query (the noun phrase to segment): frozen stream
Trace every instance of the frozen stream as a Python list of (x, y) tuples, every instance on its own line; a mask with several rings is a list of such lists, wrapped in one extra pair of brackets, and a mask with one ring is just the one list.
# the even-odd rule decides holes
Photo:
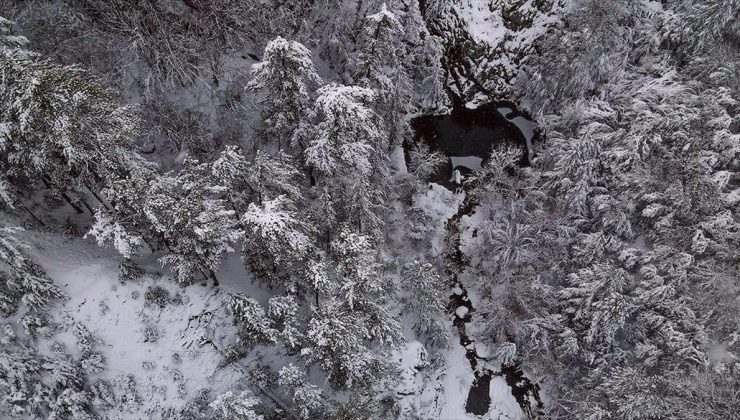
[(473, 320), (472, 315), (475, 311), (464, 284), (458, 280), (457, 274), (463, 270), (467, 263), (465, 256), (460, 250), (459, 225), (462, 216), (473, 213), (476, 203), (467, 198), (460, 206), (457, 213), (450, 218), (447, 223), (448, 252), (445, 257), (445, 263), (446, 273), (450, 279), (452, 288), (448, 308), (448, 312), (454, 315), (453, 325), (457, 331), (459, 344), (465, 348), (465, 354), (475, 378), (467, 396), (465, 408), (468, 413), (476, 415), (486, 415), (490, 409), (491, 399), (490, 388), (493, 377), (497, 375), (503, 376), (513, 395), (523, 412), (532, 415), (542, 406), (539, 397), (539, 387), (526, 378), (518, 366), (501, 366), (500, 373), (495, 373), (488, 369), (482, 367), (484, 360), (478, 352), (475, 341), (467, 332), (467, 325)]
[[(414, 141), (427, 143), (432, 149), (441, 151), (449, 158), (447, 166), (432, 176), (431, 180), (450, 188), (456, 187), (453, 174), (456, 170), (464, 174), (482, 169), (496, 146), (513, 145), (522, 151), (520, 165), (528, 165), (533, 157), (532, 143), (535, 136), (534, 123), (512, 107), (506, 104), (490, 103), (474, 109), (458, 108), (450, 114), (421, 116), (411, 121), (415, 132)], [(533, 413), (532, 401), (539, 403), (536, 384), (530, 382), (517, 366), (502, 366), (499, 374), (483, 367), (484, 361), (477, 355), (475, 341), (469, 336), (467, 325), (472, 321), (475, 310), (462, 283), (456, 275), (465, 269), (467, 262), (459, 247), (459, 226), (461, 217), (474, 212), (476, 203), (467, 198), (447, 223), (448, 249), (445, 259), (446, 272), (450, 280), (451, 291), (448, 312), (454, 315), (453, 325), (457, 331), (459, 344), (465, 349), (465, 354), (475, 379), (467, 394), (465, 410), (472, 415), (484, 415), (489, 412), (491, 404), (490, 386), (495, 376), (499, 375), (504, 378), (517, 402), (524, 413)]]

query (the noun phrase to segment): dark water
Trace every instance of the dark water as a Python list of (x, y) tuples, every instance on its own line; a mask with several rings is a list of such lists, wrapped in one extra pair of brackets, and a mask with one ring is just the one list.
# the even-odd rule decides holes
[(469, 391), (465, 409), (469, 413), (477, 415), (485, 415), (489, 410), (491, 402), (490, 393), (490, 384), (492, 377), (491, 371), (487, 371), (483, 374), (477, 376)]
[[(535, 417), (541, 413), (542, 409), (542, 402), (539, 394), (540, 386), (525, 377), (520, 365), (506, 365), (502, 366), (502, 373), (507, 383), (512, 388), (512, 394), (527, 417)], [(533, 406), (532, 402), (536, 403)]]
[[(454, 186), (450, 179), (454, 169), (472, 171), (479, 169), (490, 156), (494, 148), (510, 144), (522, 150), (520, 165), (528, 165), (532, 157), (532, 142), (534, 138), (534, 123), (510, 104), (487, 104), (474, 110), (461, 108), (448, 115), (426, 115), (411, 121), (416, 135), (413, 141), (424, 141), (434, 149), (441, 151), (449, 157), (448, 166), (432, 177), (431, 181), (450, 187)], [(475, 379), (469, 390), (465, 408), (469, 414), (484, 415), (491, 409), (490, 384), (494, 373), (487, 369), (479, 369), (479, 361), (472, 338), (467, 334), (467, 324), (471, 322), (474, 309), (462, 284), (457, 280), (457, 273), (468, 264), (460, 250), (459, 235), (459, 222), (462, 217), (473, 212), (477, 202), (468, 197), (448, 222), (446, 228), (449, 234), (450, 247), (446, 255), (446, 271), (451, 281), (452, 292), (447, 310), (454, 315), (461, 306), (467, 309), (465, 317), (453, 316), (453, 324), (457, 330), (460, 345), (466, 348), (466, 355)], [(505, 378), (522, 410), (530, 416), (540, 411), (539, 387), (524, 376), (519, 366), (502, 366), (501, 376)]]
[(443, 168), (429, 180), (446, 185), (450, 184), (451, 176), (455, 169), (460, 169), (464, 173), (476, 170), (489, 158), (493, 149), (507, 145), (518, 147), (522, 152), (520, 164), (528, 166), (531, 154), (531, 143), (533, 135), (532, 122), (510, 104), (498, 103), (489, 103), (472, 110), (461, 106), (454, 109), (451, 114), (437, 115), (425, 115), (416, 118), (410, 122), (415, 134), (413, 141), (421, 141), (427, 143), (435, 150), (439, 150), (451, 158), (446, 168)]

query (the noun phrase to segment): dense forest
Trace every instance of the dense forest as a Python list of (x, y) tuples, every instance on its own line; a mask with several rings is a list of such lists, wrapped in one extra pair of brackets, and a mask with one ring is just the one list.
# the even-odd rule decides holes
[(740, 419), (740, 0), (0, 0), (0, 418), (87, 419), (644, 419)]

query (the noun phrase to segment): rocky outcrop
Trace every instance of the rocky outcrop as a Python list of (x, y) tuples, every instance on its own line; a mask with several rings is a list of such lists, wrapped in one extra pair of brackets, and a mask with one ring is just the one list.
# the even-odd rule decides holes
[(446, 73), (446, 85), (453, 102), (476, 103), (514, 99), (518, 96), (512, 89), (514, 81), (530, 54), (535, 51), (536, 41), (552, 27), (560, 22), (560, 13), (562, 9), (562, 0), (455, 0), (438, 7), (439, 2), (420, 0), (420, 6), (430, 32), (442, 39), (444, 50), (443, 66)]

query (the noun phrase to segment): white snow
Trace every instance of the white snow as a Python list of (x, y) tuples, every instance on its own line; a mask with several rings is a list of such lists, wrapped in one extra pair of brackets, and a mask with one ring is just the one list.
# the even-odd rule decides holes
[(430, 249), (432, 256), (439, 256), (444, 252), (445, 248), (444, 239), (446, 235), (445, 225), (448, 219), (453, 216), (464, 199), (464, 193), (462, 192), (456, 194), (444, 187), (433, 182), (423, 193), (416, 194), (413, 199), (414, 206), (422, 209), (430, 215), (431, 220), (436, 221)]
[(513, 396), (510, 388), (503, 377), (499, 376), (495, 376), (491, 379), (489, 394), (491, 399), (491, 404), (487, 418), (501, 420), (507, 419), (516, 420), (525, 418), (524, 414), (521, 409), (516, 400)]
[(452, 169), (461, 166), (473, 170), (478, 170), (482, 169), (482, 164), (483, 158), (476, 156), (451, 156), (450, 158)]
[(390, 157), (390, 164), (394, 171), (400, 174), (404, 174), (408, 173), (404, 155), (404, 151), (401, 146), (393, 147)]
[(453, 173), (452, 179), (452, 183), (453, 182), (458, 185), (461, 184), (463, 179), (464, 179), (459, 170), (455, 169)]
[(468, 314), (469, 310), (466, 306), (459, 306), (456, 310), (455, 312), (457, 317), (462, 318), (463, 318)]
[[(238, 257), (226, 263), (219, 275), (222, 281), (221, 289), (196, 285), (181, 287), (169, 276), (151, 276), (122, 284), (118, 279), (118, 264), (121, 257), (115, 251), (97, 246), (91, 241), (69, 239), (53, 234), (28, 231), (24, 235), (24, 240), (33, 245), (31, 251), (34, 257), (69, 297), (52, 313), (67, 330), (59, 334), (55, 339), (64, 343), (67, 350), (74, 354), (76, 346), (70, 330), (75, 323), (84, 324), (100, 341), (95, 350), (101, 352), (105, 359), (105, 370), (94, 378), (112, 380), (121, 375), (132, 375), (143, 403), (136, 412), (120, 413), (120, 418), (151, 418), (153, 410), (165, 407), (181, 407), (195, 396), (200, 389), (209, 388), (217, 394), (227, 391), (245, 377), (239, 366), (220, 367), (221, 351), (235, 339), (236, 331), (224, 309), (227, 291), (242, 291), (260, 300), (266, 300), (267, 294), (255, 288), (249, 281), (249, 275), (242, 269)], [(148, 288), (155, 285), (167, 290), (172, 298), (178, 294), (182, 303), (170, 303), (163, 308), (155, 305), (146, 305), (144, 297)], [(161, 270), (154, 255), (140, 261), (147, 271)], [(156, 331), (156, 341), (146, 339), (144, 331)], [(210, 340), (214, 344), (201, 344), (204, 338)]]
[(451, 347), (444, 357), (447, 362), (444, 377), (438, 385), (439, 397), (435, 402), (432, 410), (414, 413), (420, 418), (432, 418), (448, 420), (480, 419), (503, 420), (517, 420), (526, 418), (512, 394), (511, 389), (502, 376), (494, 376), (491, 381), (489, 393), (491, 400), (489, 412), (481, 417), (466, 412), (465, 407), (469, 391), (474, 381), (474, 377), (462, 346), (456, 345)]
[(490, 4), (491, 0), (463, 0), (458, 10), (459, 15), (464, 19), (467, 24), (469, 33), (477, 40), (488, 44), (493, 47), (499, 45), (508, 31), (504, 25), (503, 20), (499, 11), (491, 11)]
[(491, 357), (490, 347), (483, 343), (477, 343), (475, 344), (476, 356), (483, 359), (486, 359)]
[(421, 418), (458, 419), (473, 419), (477, 417), (470, 414), (465, 411), (465, 406), (469, 390), (474, 380), (474, 376), (467, 361), (464, 348), (458, 345), (452, 345), (445, 358), (447, 362), (447, 367), (444, 378), (441, 384), (441, 394), (442, 406), (438, 413), (432, 416), (424, 416)]
[(516, 116), (512, 118), (508, 116), (513, 110), (507, 107), (501, 107), (497, 109), (507, 120), (515, 124), (525, 137), (528, 151), (528, 160), (531, 162), (533, 158), (533, 149), (532, 140), (534, 136), (534, 130), (535, 126), (533, 122), (527, 119), (522, 116)]

